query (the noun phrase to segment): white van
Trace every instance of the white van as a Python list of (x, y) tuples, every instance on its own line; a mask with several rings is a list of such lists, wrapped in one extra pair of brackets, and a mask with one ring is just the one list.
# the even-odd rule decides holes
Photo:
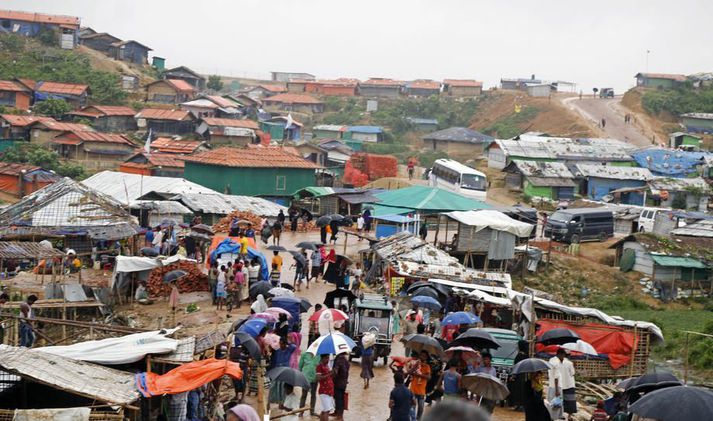
[(657, 214), (662, 211), (666, 211), (669, 209), (653, 208), (643, 208), (638, 220), (638, 228), (639, 232), (653, 232), (654, 228), (655, 220)]

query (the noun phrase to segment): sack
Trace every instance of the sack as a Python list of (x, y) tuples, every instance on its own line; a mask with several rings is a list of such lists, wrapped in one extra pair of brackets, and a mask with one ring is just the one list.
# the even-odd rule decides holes
[(349, 394), (348, 392), (344, 392), (344, 410), (349, 410)]
[(362, 344), (365, 349), (375, 345), (376, 341), (376, 336), (371, 332), (366, 332), (362, 337)]

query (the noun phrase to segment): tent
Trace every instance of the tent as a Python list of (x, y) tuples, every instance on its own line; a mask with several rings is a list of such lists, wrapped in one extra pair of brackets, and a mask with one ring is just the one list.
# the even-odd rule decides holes
[(474, 228), (476, 232), (488, 228), (498, 231), (504, 231), (521, 238), (525, 238), (529, 236), (533, 229), (534, 225), (515, 220), (501, 212), (494, 210), (480, 210), (476, 211), (453, 211), (445, 215), (463, 224)]
[[(223, 240), (209, 252), (210, 262), (214, 262), (218, 255), (225, 253), (238, 254), (240, 246), (232, 237), (227, 237)], [(254, 258), (258, 258), (261, 265), (261, 277), (266, 280), (269, 279), (268, 261), (263, 254), (252, 247), (248, 247), (248, 257), (251, 261)]]
[(435, 213), (455, 211), (464, 211), (478, 209), (487, 209), (491, 207), (485, 203), (474, 199), (468, 198), (446, 190), (435, 187), (416, 186), (406, 188), (381, 192), (374, 195), (381, 201), (377, 203), (381, 212), (387, 210), (382, 208), (395, 208), (393, 214), (400, 214), (410, 212), (431, 213)]

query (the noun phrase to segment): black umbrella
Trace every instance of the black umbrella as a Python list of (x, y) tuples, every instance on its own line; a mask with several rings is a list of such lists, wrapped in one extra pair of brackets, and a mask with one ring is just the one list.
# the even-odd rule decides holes
[(535, 358), (528, 358), (521, 361), (514, 365), (512, 369), (511, 374), (519, 374), (532, 373), (542, 371), (547, 371), (553, 367), (547, 362), (543, 360)]
[(191, 231), (188, 236), (197, 240), (201, 240), (210, 241), (211, 239), (211, 235), (204, 233)]
[(161, 227), (170, 227), (178, 225), (178, 224), (177, 220), (165, 218), (167, 219), (162, 219), (162, 220), (160, 224)]
[(214, 234), (213, 228), (205, 224), (197, 224), (191, 227), (190, 227), (192, 231), (194, 231), (212, 235)]
[(188, 275), (188, 272), (181, 270), (174, 270), (165, 274), (163, 278), (164, 282), (169, 283), (177, 280)]
[(484, 330), (477, 328), (471, 328), (459, 335), (455, 340), (451, 342), (451, 346), (468, 346), (475, 349), (496, 349), (500, 348), (500, 345), (490, 333)]
[(289, 253), (294, 257), (296, 261), (300, 262), (303, 266), (307, 266), (307, 261), (304, 255), (299, 251), (290, 250)]
[(323, 227), (329, 225), (329, 224), (331, 221), (331, 220), (330, 216), (326, 216), (326, 215), (318, 218), (315, 223), (317, 227)]
[(300, 298), (300, 304), (302, 312), (307, 312), (312, 306), (311, 302), (308, 299), (304, 298)]
[(558, 328), (547, 331), (538, 338), (538, 343), (545, 345), (562, 345), (567, 343), (571, 343), (575, 342), (580, 339), (580, 336), (575, 332), (569, 329), (563, 328)]
[(671, 373), (661, 372), (663, 373), (651, 373), (642, 375), (631, 382), (626, 389), (627, 392), (639, 392), (637, 393), (648, 392), (664, 388), (682, 385), (682, 382)]
[(310, 383), (301, 371), (288, 367), (277, 367), (267, 371), (267, 376), (273, 381), (277, 381), (305, 389), (310, 387)]
[(255, 340), (250, 334), (243, 332), (235, 332), (235, 345), (238, 346), (239, 345), (246, 349), (249, 355), (254, 359), (258, 359), (261, 355), (259, 346)]
[(417, 281), (410, 285), (407, 289), (407, 293), (410, 293), (420, 288), (425, 287), (432, 289), (436, 291), (445, 296), (448, 296), (450, 292), (450, 287), (440, 284), (427, 281)]
[(308, 300), (303, 298), (295, 297), (281, 296), (283, 297), (274, 298), (272, 301), (273, 305), (280, 302), (293, 303), (298, 303), (300, 307), (300, 313), (306, 313), (312, 305)]
[(442, 347), (438, 340), (430, 336), (422, 334), (413, 334), (405, 336), (401, 340), (406, 348), (416, 351), (425, 351), (432, 355), (442, 356), (444, 352)]
[(140, 252), (143, 256), (150, 257), (155, 257), (159, 255), (159, 253), (153, 248), (149, 247), (145, 247), (141, 249), (140, 248)]
[(266, 281), (260, 281), (255, 283), (249, 287), (249, 294), (250, 298), (254, 300), (258, 295), (263, 295), (264, 297), (268, 297), (269, 291), (272, 287), (271, 283)]
[(268, 250), (282, 252), (287, 251), (287, 249), (285, 247), (277, 245), (271, 245), (265, 248)]
[(345, 298), (349, 304), (347, 307), (351, 306), (352, 302), (357, 298), (356, 295), (349, 290), (340, 288), (337, 288), (325, 294), (325, 298), (324, 303), (328, 308), (336, 308), (334, 304), (336, 301), (340, 301)]
[(314, 250), (312, 251), (318, 250), (319, 247), (324, 244), (317, 242), (308, 241), (304, 241), (296, 244), (296, 247), (301, 249), (310, 250)]
[(713, 392), (699, 387), (673, 386), (646, 394), (629, 407), (629, 412), (637, 414), (643, 418), (654, 419), (659, 421), (708, 420), (713, 419)]
[(331, 214), (327, 216), (330, 218), (330, 221), (339, 222), (347, 218), (346, 217), (339, 214)]
[(425, 296), (433, 298), (437, 300), (441, 299), (441, 295), (434, 289), (426, 287), (423, 287), (416, 289), (412, 294), (413, 297), (420, 296)]
[(282, 283), (281, 282), (280, 287), (288, 289), (291, 291), (294, 291), (294, 287), (291, 284), (287, 283)]
[(637, 377), (630, 377), (628, 378), (623, 380), (617, 383), (616, 386), (617, 388), (625, 390), (632, 385), (634, 381), (635, 381), (639, 378)]

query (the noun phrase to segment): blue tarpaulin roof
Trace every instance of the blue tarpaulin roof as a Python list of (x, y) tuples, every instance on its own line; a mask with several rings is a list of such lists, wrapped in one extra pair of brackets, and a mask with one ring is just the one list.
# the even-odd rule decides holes
[(690, 174), (695, 173), (698, 165), (704, 163), (705, 157), (713, 157), (713, 154), (701, 152), (691, 152), (674, 150), (659, 148), (650, 148), (633, 152), (631, 155), (639, 166), (648, 169), (654, 174), (675, 177), (685, 177)]
[(352, 132), (365, 133), (374, 134), (378, 134), (383, 132), (383, 128), (376, 126), (349, 126), (347, 131)]
[[(213, 262), (219, 254), (227, 253), (232, 254), (239, 254), (240, 245), (229, 238), (225, 238), (210, 254), (210, 261)], [(269, 279), (268, 261), (262, 253), (250, 247), (248, 249), (248, 259), (258, 258), (261, 266), (261, 277), (265, 280)]]

